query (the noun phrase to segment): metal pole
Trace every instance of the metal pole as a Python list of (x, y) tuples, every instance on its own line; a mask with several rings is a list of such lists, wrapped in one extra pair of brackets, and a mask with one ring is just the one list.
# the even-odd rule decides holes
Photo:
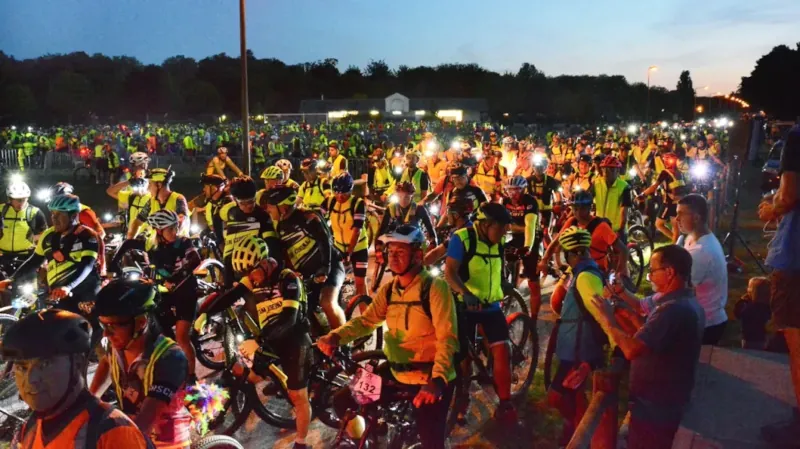
[(646, 106), (645, 123), (649, 123), (649, 118), (650, 96), (650, 69), (648, 69), (647, 76), (647, 99)]
[(240, 24), (240, 42), (241, 64), (241, 104), (242, 126), (242, 149), (244, 160), (245, 171), (247, 175), (252, 175), (251, 157), (249, 142), (249, 115), (248, 92), (247, 61), (246, 26), (245, 0), (239, 0)]

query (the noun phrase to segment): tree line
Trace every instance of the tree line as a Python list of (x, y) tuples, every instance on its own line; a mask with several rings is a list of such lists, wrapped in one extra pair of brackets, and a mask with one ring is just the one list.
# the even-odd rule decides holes
[[(392, 71), (383, 60), (373, 60), (364, 69), (354, 66), (343, 68), (333, 59), (291, 65), (273, 58), (257, 58), (248, 50), (249, 101), (251, 114), (278, 113), (297, 113), (303, 99), (382, 98), (396, 92), (412, 97), (440, 97), (487, 98), (492, 118), (529, 122), (558, 122), (591, 123), (599, 121), (642, 120), (647, 109), (651, 119), (692, 119), (697, 100), (689, 71), (683, 71), (674, 90), (654, 86), (650, 89), (643, 83), (630, 83), (621, 75), (548, 76), (530, 63), (523, 63), (517, 72), (496, 73), (474, 64), (445, 64), (434, 67), (409, 67), (403, 65)], [(211, 120), (221, 114), (237, 116), (240, 109), (240, 59), (221, 53), (199, 60), (183, 56), (170, 57), (159, 65), (142, 63), (135, 58), (79, 52), (19, 60), (0, 51), (0, 123), (30, 122), (45, 123), (85, 123), (92, 120)], [(797, 88), (791, 91), (793, 102), (784, 88), (790, 86), (800, 67), (800, 47), (796, 50), (780, 45), (759, 60), (752, 74), (742, 80), (741, 95), (752, 104), (783, 116), (797, 114), (800, 103)], [(709, 107), (731, 107), (723, 102), (708, 102)]]

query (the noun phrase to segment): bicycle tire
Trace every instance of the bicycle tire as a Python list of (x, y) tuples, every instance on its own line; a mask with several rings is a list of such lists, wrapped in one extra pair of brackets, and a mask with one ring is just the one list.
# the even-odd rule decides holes
[[(361, 351), (368, 350), (367, 346), (369, 345), (370, 341), (374, 339), (374, 348), (368, 348), (371, 349), (381, 349), (383, 342), (383, 327), (378, 327), (373, 333), (372, 335), (357, 339), (351, 343), (352, 348), (357, 351)], [(358, 310), (358, 315), (360, 315), (360, 309), (361, 305), (368, 306), (372, 303), (372, 298), (366, 295), (361, 295), (363, 296), (354, 297), (347, 306), (345, 310), (346, 319), (349, 321)]]
[[(0, 400), (4, 400), (18, 394), (18, 390), (16, 385), (15, 378), (12, 367), (13, 362), (0, 362), (0, 389)], [(9, 326), (17, 322), (19, 320), (16, 316), (8, 314), (0, 314), (0, 341), (5, 333)]]
[(550, 335), (546, 349), (543, 367), (543, 382), (546, 390), (548, 390), (552, 384), (553, 372), (552, 373), (553, 365), (553, 360), (555, 353), (558, 331), (559, 327), (557, 323), (551, 330)]
[[(539, 343), (534, 321), (526, 313), (516, 312), (506, 318), (511, 337), (509, 342), (511, 343), (510, 354), (512, 370), (512, 389), (511, 393), (512, 399), (517, 399), (524, 398), (533, 380), (538, 363), (539, 353)], [(512, 333), (512, 329), (516, 324), (520, 324), (521, 330), (519, 337), (515, 339)], [(529, 359), (529, 365), (526, 367), (523, 363)], [(517, 372), (518, 367), (523, 371)], [(519, 382), (515, 384), (515, 377)], [(525, 348), (530, 344), (530, 349)]]
[[(213, 371), (218, 371), (225, 368), (225, 359), (221, 360), (212, 359), (213, 353), (209, 354), (210, 350), (204, 348), (204, 343), (211, 341), (217, 341), (217, 337), (220, 337), (222, 348), (223, 346), (223, 355), (224, 357), (225, 334), (223, 329), (218, 329), (215, 333), (214, 338), (209, 338), (204, 335), (202, 336), (192, 329), (191, 336), (191, 343), (195, 350), (196, 358), (201, 365)], [(212, 323), (219, 328), (225, 326), (224, 322), (211, 319), (208, 323)]]
[(378, 288), (379, 288), (386, 271), (387, 263), (383, 263), (375, 270), (373, 278), (371, 285), (371, 289), (373, 294), (377, 292)]
[[(336, 390), (324, 390), (321, 392), (316, 392), (314, 400), (312, 400), (312, 409), (314, 416), (327, 426), (334, 429), (339, 429), (342, 423), (333, 410), (333, 399), (335, 395), (339, 390)], [(357, 352), (351, 355), (352, 360), (359, 363), (371, 361), (381, 361), (386, 360), (386, 356), (382, 350), (373, 350), (367, 351)], [(348, 388), (349, 379), (341, 388)]]
[(255, 388), (245, 379), (234, 379), (231, 373), (226, 373), (214, 383), (227, 390), (229, 394), (229, 398), (222, 400), (222, 409), (215, 418), (209, 421), (208, 427), (217, 435), (232, 436), (246, 421), (253, 409), (251, 401), (256, 395)]
[(191, 444), (190, 449), (244, 449), (244, 446), (235, 439), (226, 435), (209, 435)]
[(635, 243), (637, 247), (641, 250), (645, 263), (645, 268), (649, 266), (649, 257), (644, 257), (646, 255), (651, 254), (654, 250), (654, 242), (653, 237), (644, 226), (635, 225), (628, 228), (627, 234), (629, 243)]
[(629, 248), (629, 254), (628, 267), (631, 278), (636, 290), (638, 290), (644, 277), (644, 273), (646, 268), (643, 254), (641, 248), (634, 245)]
[(516, 312), (521, 312), (527, 315), (529, 314), (528, 306), (525, 301), (520, 292), (510, 284), (504, 282), (503, 287), (504, 297), (502, 301), (502, 309), (505, 315), (509, 316)]

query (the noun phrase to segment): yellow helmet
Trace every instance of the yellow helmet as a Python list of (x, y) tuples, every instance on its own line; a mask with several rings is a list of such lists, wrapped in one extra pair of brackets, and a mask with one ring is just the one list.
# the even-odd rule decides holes
[(573, 226), (566, 229), (559, 235), (558, 240), (562, 249), (566, 251), (571, 251), (580, 248), (589, 248), (591, 244), (591, 234), (586, 230)]
[(235, 243), (231, 259), (232, 267), (236, 273), (244, 274), (250, 271), (263, 260), (269, 257), (269, 253), (268, 246), (264, 240), (257, 236), (249, 236)]

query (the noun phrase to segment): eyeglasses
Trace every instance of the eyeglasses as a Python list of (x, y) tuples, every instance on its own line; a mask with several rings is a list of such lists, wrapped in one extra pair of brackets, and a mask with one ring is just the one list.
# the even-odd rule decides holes
[(255, 205), (255, 199), (253, 198), (251, 199), (239, 200), (237, 199), (236, 201), (238, 205), (250, 206)]
[(105, 323), (101, 321), (99, 323), (100, 327), (106, 332), (110, 334), (115, 334), (119, 329), (131, 326), (134, 322), (134, 320), (127, 321), (115, 323)]

